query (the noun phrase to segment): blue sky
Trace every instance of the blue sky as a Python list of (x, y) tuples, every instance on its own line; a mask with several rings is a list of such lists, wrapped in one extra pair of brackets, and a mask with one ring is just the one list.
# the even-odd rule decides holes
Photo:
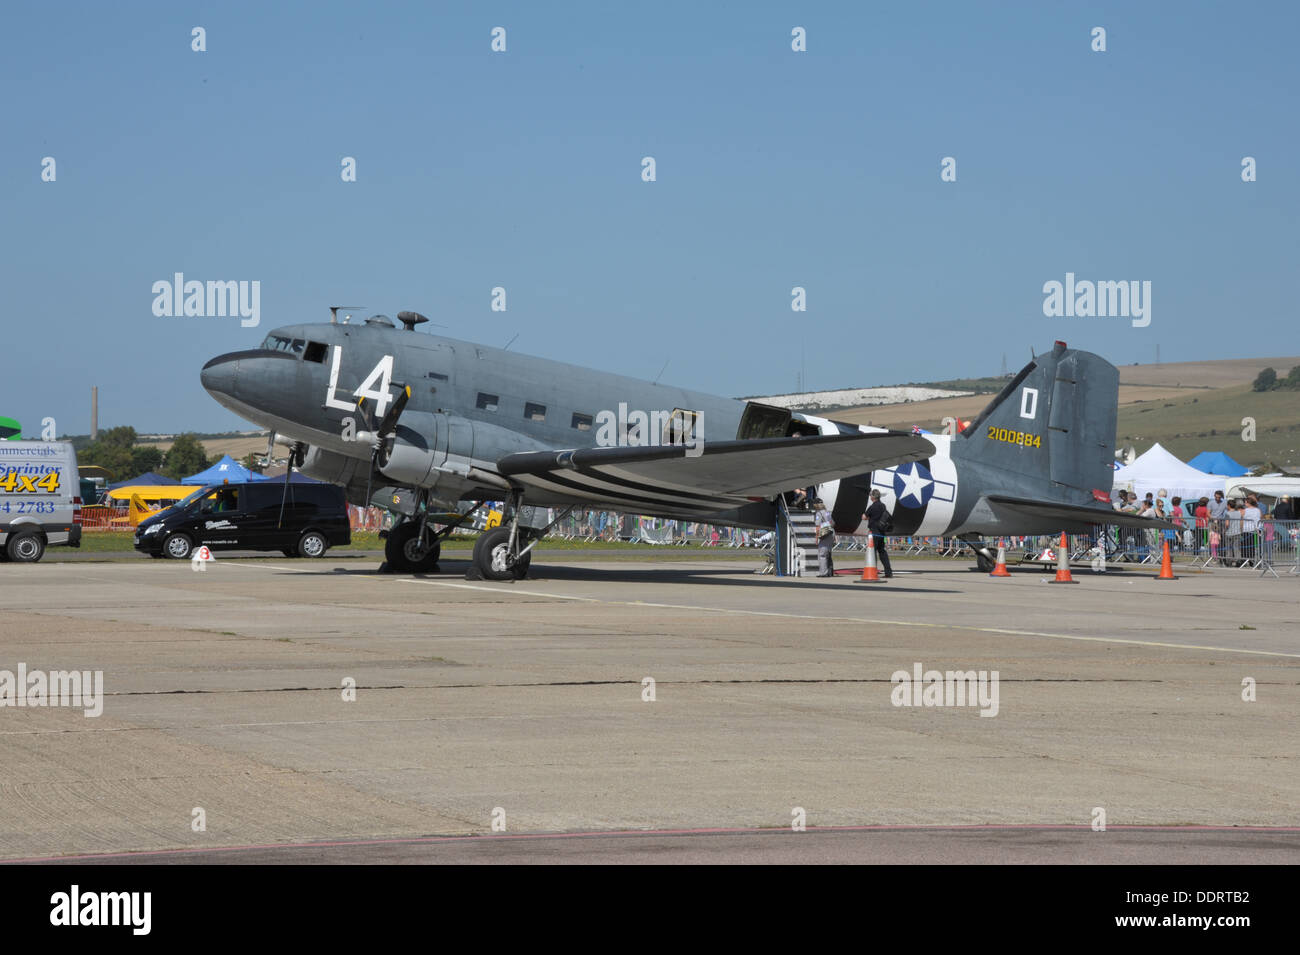
[[(1194, 360), (1295, 353), (1299, 138), (1295, 4), (657, 3), (653, 4), (88, 3), (9, 6), (4, 10), (0, 159), (4, 309), (0, 409), (33, 431), (50, 414), (63, 434), (89, 430), (89, 385), (100, 386), (100, 425), (132, 424), (142, 432), (246, 427), (201, 390), (197, 371), (209, 356), (255, 345), (276, 325), (327, 318), (330, 303), (367, 305), (366, 313), (418, 309), (455, 337), (499, 345), (519, 334), (511, 349), (653, 379), (667, 360), (663, 381), (733, 395), (793, 391), (803, 349), (808, 389), (992, 374), (1060, 338), (1117, 362)], [(179, 271), (188, 279), (261, 281), (261, 326), (243, 329), (236, 318), (156, 318), (151, 285)], [(1152, 282), (1152, 321), (1044, 317), (1042, 285), (1069, 272), (1082, 278)], [(1241, 157), (1257, 158), (1258, 182), (1241, 182)], [(808, 312), (791, 312), (791, 287), (807, 289)], [(957, 182), (940, 182), (942, 157), (957, 158)], [(357, 183), (340, 180), (342, 157), (357, 158)], [(506, 287), (508, 311), (490, 311), (492, 287)], [(792, 27), (806, 28), (808, 52), (791, 51)], [(641, 157), (656, 158), (657, 182), (641, 181)], [(1107, 52), (1090, 50), (1092, 27), (1107, 29)], [(494, 26), (506, 28), (507, 52), (490, 51)], [(44, 156), (56, 158), (57, 181), (40, 181)], [(205, 28), (207, 52), (191, 51), (192, 27)]]

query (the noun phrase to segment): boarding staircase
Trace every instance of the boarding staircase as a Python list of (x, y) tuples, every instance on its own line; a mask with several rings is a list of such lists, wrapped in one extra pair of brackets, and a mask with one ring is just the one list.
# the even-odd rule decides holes
[(777, 574), (783, 576), (814, 576), (817, 572), (817, 541), (814, 512), (800, 509), (788, 509), (782, 499), (778, 512), (777, 549), (780, 559), (777, 565)]

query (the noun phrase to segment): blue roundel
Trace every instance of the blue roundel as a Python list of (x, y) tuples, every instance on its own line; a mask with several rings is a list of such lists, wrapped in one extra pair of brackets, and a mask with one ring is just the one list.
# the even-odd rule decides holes
[(903, 507), (913, 509), (925, 507), (933, 495), (935, 483), (928, 469), (921, 462), (911, 462), (899, 466), (894, 470), (893, 487), (896, 502)]

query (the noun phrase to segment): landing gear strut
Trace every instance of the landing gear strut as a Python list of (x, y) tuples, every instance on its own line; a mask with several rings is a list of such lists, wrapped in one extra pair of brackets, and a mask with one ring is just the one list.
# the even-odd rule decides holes
[(976, 558), (978, 571), (982, 573), (988, 573), (992, 571), (996, 562), (996, 556), (981, 538), (964, 541), (970, 546)]
[(437, 573), (442, 540), (463, 523), (475, 509), (485, 502), (480, 501), (459, 519), (436, 533), (428, 522), (429, 492), (426, 488), (420, 492), (416, 507), (417, 517), (406, 520), (389, 531), (385, 543), (385, 565), (380, 570), (392, 573)]

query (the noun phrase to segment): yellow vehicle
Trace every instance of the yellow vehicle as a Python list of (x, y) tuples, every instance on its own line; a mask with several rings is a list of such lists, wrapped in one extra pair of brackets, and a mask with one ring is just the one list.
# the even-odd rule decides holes
[(114, 517), (111, 522), (115, 525), (135, 527), (142, 520), (180, 501), (196, 490), (193, 486), (169, 485), (158, 486), (140, 485), (119, 488), (109, 491), (104, 502), (110, 506), (120, 507), (125, 505), (129, 508), (127, 517)]

